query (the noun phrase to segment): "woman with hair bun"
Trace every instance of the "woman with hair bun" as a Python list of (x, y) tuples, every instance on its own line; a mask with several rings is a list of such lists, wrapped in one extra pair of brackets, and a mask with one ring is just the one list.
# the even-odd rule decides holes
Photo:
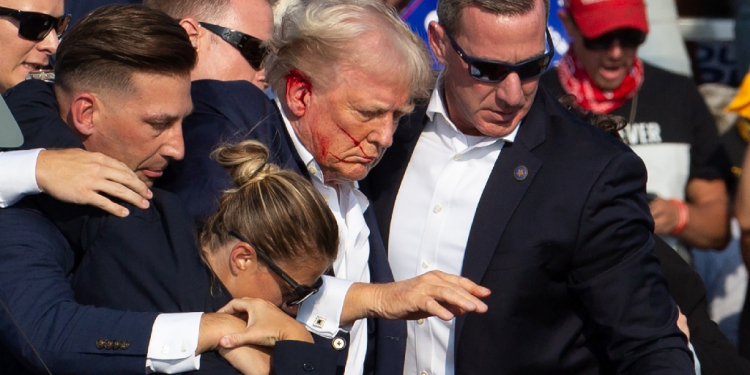
[[(239, 144), (219, 147), (211, 156), (227, 169), (236, 186), (228, 190), (221, 197), (218, 212), (208, 219), (200, 236), (203, 257), (222, 283), (234, 297), (249, 297), (262, 298), (275, 304), (293, 309), (319, 287), (320, 277), (335, 260), (338, 249), (338, 227), (332, 213), (318, 191), (300, 175), (268, 163), (269, 152), (260, 142), (248, 140)], [(263, 287), (275, 283), (282, 288)], [(313, 286), (306, 289), (299, 284)]]
[[(235, 186), (226, 191), (220, 199), (219, 210), (208, 219), (197, 239), (192, 222), (181, 201), (173, 194), (155, 188), (149, 209), (131, 209), (131, 214), (124, 218), (92, 212), (93, 208), (81, 206), (88, 214), (74, 213), (56, 223), (69, 240), (83, 248), (82, 259), (71, 280), (77, 301), (82, 304), (142, 312), (214, 312), (227, 313), (246, 319), (248, 330), (257, 325), (258, 345), (277, 346), (272, 365), (277, 375), (292, 371), (303, 363), (314, 363), (317, 374), (335, 371), (337, 354), (329, 345), (303, 346), (293, 341), (313, 343), (312, 335), (290, 315), (296, 314), (298, 304), (319, 290), (322, 274), (330, 267), (338, 252), (338, 226), (323, 198), (311, 184), (302, 177), (268, 162), (269, 152), (265, 146), (253, 139), (238, 144), (220, 146), (212, 156), (229, 171)], [(220, 352), (234, 366), (244, 373), (268, 373), (268, 356), (245, 347)], [(220, 373), (228, 365), (216, 357), (216, 351), (202, 354), (200, 370), (206, 373)], [(280, 355), (278, 342), (284, 342), (285, 350)], [(237, 333), (246, 327), (244, 323), (238, 330), (226, 333)]]

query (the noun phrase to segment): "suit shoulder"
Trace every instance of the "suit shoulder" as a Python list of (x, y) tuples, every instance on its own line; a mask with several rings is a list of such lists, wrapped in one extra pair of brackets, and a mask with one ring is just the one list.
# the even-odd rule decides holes
[(578, 118), (561, 104), (553, 94), (544, 87), (540, 87), (548, 112), (549, 120), (547, 140), (551, 142), (556, 148), (588, 157), (597, 155), (601, 156), (608, 155), (612, 157), (624, 153), (633, 154), (632, 150), (623, 142), (613, 135), (589, 123)]

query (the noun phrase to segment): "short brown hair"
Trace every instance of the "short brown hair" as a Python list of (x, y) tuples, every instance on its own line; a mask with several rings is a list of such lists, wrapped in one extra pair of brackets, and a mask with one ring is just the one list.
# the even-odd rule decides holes
[[(510, 16), (519, 16), (527, 14), (535, 9), (536, 4), (538, 0), (439, 0), (437, 6), (437, 13), (440, 25), (448, 31), (451, 35), (456, 36), (460, 34), (461, 28), (460, 19), (462, 10), (470, 6), (474, 6), (490, 12), (497, 15)], [(542, 0), (545, 7), (545, 22), (549, 15), (550, 0)]]
[(146, 73), (176, 76), (189, 76), (197, 60), (196, 52), (191, 43), (185, 30), (173, 19), (163, 12), (138, 5), (121, 5), (117, 4), (99, 8), (85, 16), (65, 35), (57, 50), (57, 60), (55, 65), (56, 87), (67, 92), (83, 87), (87, 89), (127, 91), (132, 88), (131, 77), (133, 73)]
[(269, 163), (269, 150), (261, 143), (254, 140), (247, 140), (238, 144), (221, 146), (212, 153), (212, 157), (229, 172), (235, 187), (225, 191), (221, 198), (218, 211), (207, 220), (200, 237), (203, 256), (220, 251), (231, 238), (229, 232), (233, 230), (241, 234), (275, 261), (285, 261), (293, 264), (310, 259), (327, 259), (331, 264), (338, 254), (338, 226), (335, 218), (320, 193), (301, 175)]

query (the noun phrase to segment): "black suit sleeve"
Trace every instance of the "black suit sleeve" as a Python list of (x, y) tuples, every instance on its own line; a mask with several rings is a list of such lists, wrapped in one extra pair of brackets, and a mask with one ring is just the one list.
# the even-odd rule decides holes
[[(45, 373), (44, 366), (35, 353), (34, 348), (53, 374), (143, 374), (145, 370), (145, 360), (152, 326), (157, 314), (117, 311), (80, 305), (75, 301), (66, 277), (74, 262), (72, 251), (62, 235), (38, 212), (16, 208), (0, 209), (0, 298), (5, 306), (0, 308), (0, 373), (19, 373), (5, 370), (19, 365), (36, 373)], [(101, 340), (128, 342), (125, 349), (108, 349), (96, 344)]]
[(626, 152), (615, 157), (601, 173), (591, 191), (582, 216), (581, 225), (569, 280), (571, 288), (581, 301), (596, 327), (590, 334), (593, 342), (600, 342), (606, 356), (610, 359), (616, 373), (649, 374), (692, 374), (694, 369), (685, 336), (678, 329), (676, 323), (678, 311), (668, 292), (667, 285), (660, 271), (658, 261), (653, 253), (652, 224), (645, 195), (645, 166), (635, 154)]
[(686, 318), (690, 332), (690, 340), (695, 350), (695, 354), (700, 362), (702, 375), (731, 375), (750, 374), (750, 361), (739, 356), (736, 349), (721, 332), (716, 323), (709, 318), (707, 306), (706, 289), (699, 275), (668, 245), (658, 237), (655, 237), (656, 244), (654, 251), (661, 263), (661, 268), (668, 282), (670, 293)]
[(338, 352), (332, 349), (330, 345), (321, 345), (295, 341), (280, 341), (275, 344), (272, 367), (276, 375), (298, 374), (321, 375), (336, 374), (337, 366)]

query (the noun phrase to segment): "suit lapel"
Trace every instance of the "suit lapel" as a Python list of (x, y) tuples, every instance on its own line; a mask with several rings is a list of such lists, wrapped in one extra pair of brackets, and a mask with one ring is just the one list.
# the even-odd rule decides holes
[[(521, 124), (515, 142), (505, 144), (488, 179), (477, 207), (467, 243), (461, 274), (479, 285), (509, 221), (518, 205), (535, 178), (542, 165), (542, 160), (532, 153), (532, 150), (544, 141), (547, 120), (544, 107), (544, 98), (538, 93), (529, 113)], [(466, 318), (466, 314), (456, 320), (456, 343), (460, 335), (461, 329)], [(521, 174), (525, 170), (525, 177)]]

